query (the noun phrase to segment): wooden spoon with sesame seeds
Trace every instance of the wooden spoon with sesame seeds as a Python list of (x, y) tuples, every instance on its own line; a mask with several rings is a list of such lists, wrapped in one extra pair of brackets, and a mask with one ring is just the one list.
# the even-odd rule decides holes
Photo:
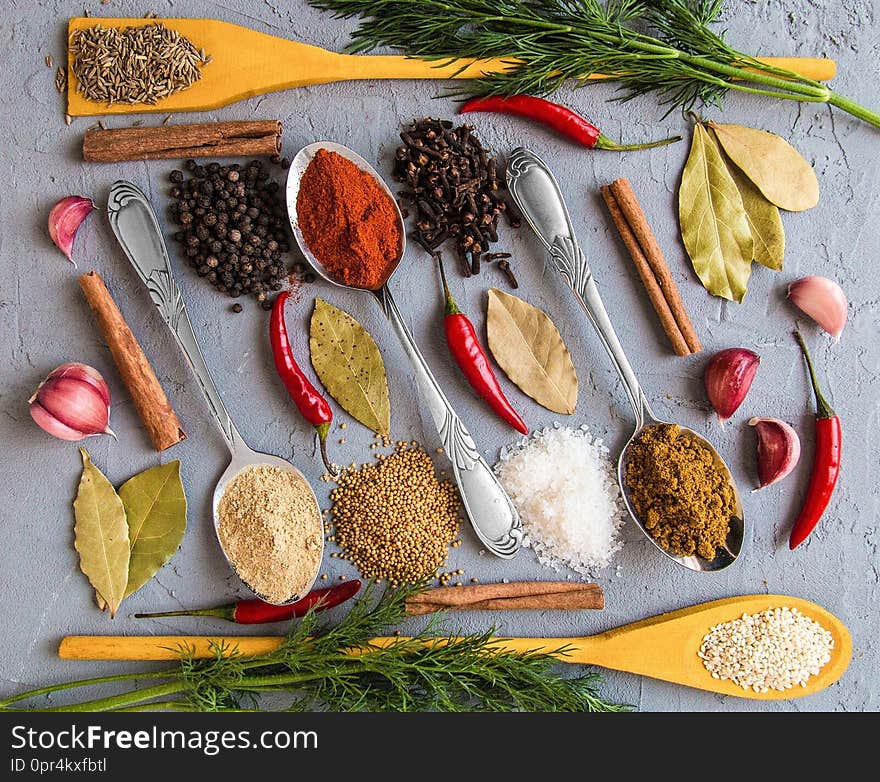
[[(852, 639), (845, 625), (825, 608), (804, 599), (782, 595), (745, 595), (700, 604), (649, 618), (591, 636), (576, 638), (511, 638), (499, 640), (498, 648), (517, 652), (568, 649), (561, 661), (577, 664), (593, 665), (642, 675), (716, 693), (760, 700), (789, 700), (819, 692), (837, 681), (848, 667), (852, 654)], [(776, 608), (795, 609), (830, 633), (833, 644), (828, 662), (802, 686), (796, 684), (791, 689), (760, 692), (744, 688), (730, 680), (713, 678), (699, 656), (704, 636), (717, 625)], [(218, 643), (241, 655), (257, 655), (272, 652), (280, 646), (284, 638), (273, 636), (209, 636), (67, 636), (59, 646), (59, 658), (76, 660), (178, 660), (181, 646), (191, 649), (194, 658), (215, 657)], [(374, 638), (374, 644), (389, 645), (400, 638)]]
[[(108, 18), (74, 17), (69, 20), (69, 33), (99, 24), (104, 27), (138, 27), (158, 22), (186, 38), (210, 60), (203, 66), (201, 79), (185, 89), (163, 98), (152, 104), (115, 103), (110, 105), (89, 100), (77, 91), (77, 80), (72, 74), (72, 58), (69, 58), (68, 115), (73, 116), (151, 112), (207, 111), (261, 94), (302, 86), (349, 80), (437, 78), (476, 78), (484, 73), (504, 71), (514, 66), (512, 61), (500, 59), (446, 63), (394, 55), (358, 55), (340, 54), (297, 41), (267, 34), (239, 25), (212, 19), (180, 18)], [(824, 80), (832, 78), (836, 70), (835, 61), (821, 58), (765, 58), (776, 66), (795, 71), (813, 79)], [(601, 78), (597, 73), (588, 78)]]

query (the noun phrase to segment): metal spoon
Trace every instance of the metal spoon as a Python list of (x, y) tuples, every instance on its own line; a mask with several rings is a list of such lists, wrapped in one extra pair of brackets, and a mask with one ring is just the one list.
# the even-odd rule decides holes
[(487, 548), (499, 557), (509, 558), (515, 555), (522, 543), (522, 525), (515, 508), (491, 469), (480, 454), (472, 438), (443, 393), (417, 346), (398, 309), (387, 283), (404, 254), (406, 245), (403, 217), (389, 188), (375, 170), (362, 158), (347, 147), (333, 142), (321, 141), (306, 146), (297, 153), (291, 164), (287, 184), (287, 200), (289, 219), (300, 250), (318, 274), (327, 281), (341, 287), (352, 287), (339, 282), (330, 276), (308, 248), (298, 224), (296, 205), (302, 175), (318, 150), (323, 149), (338, 153), (371, 175), (395, 205), (402, 239), (398, 257), (389, 267), (381, 286), (375, 289), (355, 288), (368, 291), (376, 297), (398, 337), (413, 367), (425, 402), (441, 437), (447, 455), (451, 462), (465, 511), (478, 537)]
[(717, 469), (727, 478), (735, 496), (736, 514), (731, 516), (729, 532), (725, 544), (711, 561), (697, 555), (685, 557), (672, 554), (655, 541), (636, 512), (624, 477), (629, 449), (637, 437), (648, 427), (668, 423), (657, 418), (653, 413), (616, 335), (601, 299), (590, 269), (577, 242), (567, 208), (557, 182), (544, 161), (528, 150), (517, 148), (509, 158), (507, 166), (507, 184), (513, 200), (550, 254), (553, 265), (569, 286), (597, 332), (622, 381), (635, 416), (635, 429), (618, 459), (618, 478), (623, 498), (630, 515), (653, 544), (667, 556), (687, 568), (697, 571), (714, 571), (723, 569), (736, 560), (742, 548), (744, 533), (744, 519), (740, 496), (728, 467), (712, 445), (694, 430), (678, 425), (683, 434), (697, 441), (712, 452)]
[[(180, 292), (173, 278), (166, 246), (153, 208), (146, 196), (138, 187), (128, 181), (117, 181), (111, 188), (108, 203), (108, 216), (112, 229), (129, 260), (148, 289), (152, 300), (174, 337), (194, 375), (231, 454), (230, 464), (217, 482), (213, 497), (212, 507), (214, 528), (220, 548), (233, 570), (241, 577), (224, 549), (218, 530), (218, 506), (228, 483), (245, 468), (258, 465), (270, 465), (294, 474), (309, 488), (314, 505), (315, 521), (322, 558), (324, 537), (321, 533), (320, 507), (312, 489), (300, 471), (287, 461), (276, 456), (252, 450), (244, 441), (234, 425), (218, 393), (199, 347)], [(294, 602), (309, 590), (317, 577), (321, 559), (302, 594), (293, 595), (278, 604)], [(241, 579), (256, 596), (268, 602), (273, 602)]]

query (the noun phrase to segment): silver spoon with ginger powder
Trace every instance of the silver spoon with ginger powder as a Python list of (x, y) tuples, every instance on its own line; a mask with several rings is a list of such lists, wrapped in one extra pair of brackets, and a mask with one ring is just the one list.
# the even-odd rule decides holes
[[(144, 193), (135, 185), (126, 181), (117, 181), (111, 188), (108, 203), (108, 217), (113, 231), (127, 257), (148, 289), (153, 302), (175, 339), (194, 375), (231, 455), (230, 463), (216, 484), (212, 501), (214, 528), (221, 550), (232, 568), (247, 587), (259, 598), (274, 604), (285, 604), (296, 601), (308, 592), (317, 577), (323, 555), (324, 538), (320, 507), (311, 487), (301, 472), (292, 464), (277, 456), (256, 451), (247, 445), (233, 423), (221, 399), (198, 344), (179, 289), (174, 280), (167, 250), (154, 210)], [(302, 538), (308, 556), (295, 558), (302, 566), (303, 560), (315, 562), (295, 579), (282, 579), (283, 583), (298, 582), (301, 586), (294, 595), (267, 594), (269, 581), (265, 582), (263, 589), (243, 578), (239, 565), (229, 554), (221, 536), (219, 506), (231, 482), (246, 470), (267, 465), (292, 475), (295, 484), (301, 492), (301, 501), (312, 507), (309, 533)], [(259, 543), (258, 537), (265, 539), (269, 531), (267, 527), (266, 533), (246, 542)], [(264, 520), (265, 524), (278, 523), (276, 518)], [(258, 498), (250, 498), (254, 507)]]

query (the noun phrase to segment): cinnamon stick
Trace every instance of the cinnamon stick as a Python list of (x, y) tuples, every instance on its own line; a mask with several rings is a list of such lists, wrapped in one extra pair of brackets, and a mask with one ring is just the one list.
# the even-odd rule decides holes
[(641, 248), (635, 235), (630, 228), (610, 187), (604, 184), (600, 189), (613, 221), (634, 264), (650, 301), (671, 344), (676, 355), (681, 356), (689, 355), (691, 351), (681, 332), (662, 290)]
[(156, 450), (160, 452), (185, 439), (186, 435), (159, 382), (145, 355), (99, 274), (93, 271), (80, 276), (79, 283), (107, 343), (120, 375)]
[(255, 120), (105, 129), (95, 128), (86, 131), (83, 138), (83, 159), (88, 162), (116, 162), (132, 160), (203, 157), (274, 156), (280, 154), (282, 125), (279, 120)]
[(611, 183), (610, 189), (632, 233), (635, 237), (648, 264), (663, 294), (679, 330), (691, 353), (701, 352), (702, 347), (679, 293), (660, 247), (629, 182), (626, 178), (620, 178)]
[(598, 584), (592, 583), (550, 582), (520, 582), (473, 585), (461, 587), (443, 587), (427, 590), (407, 599), (406, 610), (409, 615), (421, 615), (443, 610), (498, 610), (531, 609), (559, 610), (604, 609), (604, 593)]

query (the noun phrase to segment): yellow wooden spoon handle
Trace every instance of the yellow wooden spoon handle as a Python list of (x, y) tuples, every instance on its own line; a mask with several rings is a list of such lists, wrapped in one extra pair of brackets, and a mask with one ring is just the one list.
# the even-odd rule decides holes
[[(450, 63), (443, 61), (431, 61), (394, 55), (381, 56), (343, 55), (338, 63), (340, 72), (346, 75), (342, 78), (359, 79), (477, 78), (488, 73), (505, 72), (515, 66), (515, 60), (499, 59), (472, 61), (462, 69), (462, 61)], [(825, 58), (758, 57), (760, 61), (778, 68), (791, 71), (812, 80), (823, 81), (832, 79), (836, 73), (836, 61)], [(585, 79), (605, 79), (610, 77), (599, 73), (588, 75)]]

